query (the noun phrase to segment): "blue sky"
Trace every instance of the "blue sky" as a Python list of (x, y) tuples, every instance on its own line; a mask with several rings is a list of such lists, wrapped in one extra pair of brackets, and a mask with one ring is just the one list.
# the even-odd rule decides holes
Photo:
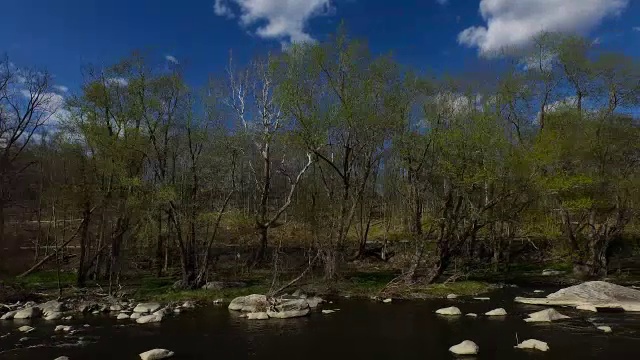
[(82, 65), (110, 65), (135, 50), (144, 50), (156, 66), (168, 66), (167, 56), (171, 56), (184, 67), (187, 81), (196, 86), (204, 83), (209, 74), (222, 72), (227, 63), (229, 50), (233, 49), (235, 58), (242, 62), (257, 54), (270, 50), (277, 51), (292, 41), (325, 39), (343, 20), (352, 36), (366, 39), (375, 53), (392, 51), (401, 62), (423, 69), (454, 73), (487, 61), (486, 55), (503, 46), (515, 47), (524, 46), (540, 29), (585, 34), (598, 42), (599, 46), (620, 50), (635, 56), (640, 56), (640, 0), (312, 0), (186, 0), (182, 1), (120, 0), (103, 1), (89, 0), (5, 0), (0, 28), (0, 53), (6, 52), (17, 66), (45, 68), (55, 76), (56, 83), (76, 92), (82, 81)]

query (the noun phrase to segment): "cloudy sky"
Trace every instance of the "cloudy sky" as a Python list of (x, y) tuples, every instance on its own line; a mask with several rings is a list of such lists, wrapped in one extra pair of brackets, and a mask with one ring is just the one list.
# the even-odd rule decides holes
[(241, 62), (268, 50), (277, 51), (291, 42), (321, 40), (327, 38), (343, 20), (352, 36), (366, 38), (374, 52), (380, 53), (392, 51), (399, 60), (408, 64), (440, 72), (456, 72), (480, 62), (486, 63), (493, 53), (505, 47), (514, 48), (524, 46), (541, 30), (583, 34), (593, 39), (598, 46), (619, 50), (640, 57), (640, 0), (311, 0), (192, 0), (180, 1), (124, 0), (20, 0), (4, 2), (0, 27), (0, 53), (7, 53), (15, 64), (48, 69), (56, 78), (59, 93), (75, 92), (82, 81), (82, 65), (108, 65), (136, 50), (144, 50), (157, 67), (182, 65), (189, 81), (195, 85), (204, 83), (208, 74), (222, 71), (227, 63), (229, 50), (233, 49), (235, 58)]

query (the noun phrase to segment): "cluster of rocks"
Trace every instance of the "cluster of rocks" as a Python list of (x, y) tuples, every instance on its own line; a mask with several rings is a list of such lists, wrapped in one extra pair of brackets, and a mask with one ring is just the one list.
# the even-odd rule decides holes
[[(309, 314), (311, 310), (317, 308), (324, 300), (319, 297), (308, 297), (304, 295), (292, 296), (284, 296), (277, 298), (272, 298), (259, 294), (254, 294), (246, 296), (238, 297), (232, 300), (228, 307), (229, 310), (243, 312), (241, 316), (245, 317), (249, 320), (267, 320), (272, 318), (283, 319), (293, 318), (305, 316)], [(329, 312), (322, 312), (328, 314), (337, 310)]]

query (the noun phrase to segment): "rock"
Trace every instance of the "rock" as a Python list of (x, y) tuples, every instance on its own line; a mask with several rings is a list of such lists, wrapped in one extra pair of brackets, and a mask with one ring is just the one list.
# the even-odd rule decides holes
[(139, 313), (133, 313), (130, 315), (130, 319), (135, 320), (139, 319), (142, 315)]
[[(313, 297), (305, 298), (310, 308), (315, 308), (324, 301), (322, 298), (315, 296)], [(301, 295), (300, 298), (303, 298)]]
[(555, 276), (562, 275), (566, 272), (550, 269), (546, 269), (542, 271), (542, 275), (545, 276)]
[(436, 311), (436, 314), (442, 315), (453, 316), (461, 315), (462, 314), (460, 310), (456, 307), (446, 307), (448, 308), (443, 308)]
[(18, 328), (18, 331), (25, 333), (28, 333), (36, 329), (30, 326), (26, 326), (26, 325)]
[(68, 332), (72, 330), (72, 328), (71, 326), (63, 325), (57, 325), (54, 330), (56, 332)]
[(289, 318), (300, 317), (308, 315), (310, 311), (309, 305), (306, 299), (294, 299), (285, 301), (275, 306), (274, 309), (268, 309), (267, 313), (269, 317), (274, 318), (284, 319)]
[(491, 299), (488, 297), (474, 297), (474, 300), (484, 301), (488, 301)]
[(83, 302), (79, 304), (77, 310), (81, 313), (85, 313), (90, 312), (96, 309), (97, 307), (95, 303), (89, 302)]
[(172, 311), (176, 314), (180, 314), (182, 311), (182, 309), (180, 308), (176, 308)]
[(606, 333), (610, 333), (612, 332), (612, 328), (609, 326), (598, 326), (597, 329), (602, 331)]
[(446, 298), (449, 299), (456, 299), (458, 296), (455, 294), (448, 294)]
[(248, 296), (238, 297), (232, 300), (228, 307), (229, 309), (234, 311), (253, 312), (261, 312), (266, 311), (269, 304), (265, 295), (253, 294)]
[(569, 317), (562, 314), (556, 311), (555, 309), (550, 308), (548, 309), (529, 314), (529, 318), (525, 319), (526, 322), (548, 322), (560, 320), (564, 319), (568, 319)]
[(139, 354), (141, 360), (159, 360), (169, 358), (173, 356), (174, 352), (164, 349), (153, 349)]
[(71, 316), (66, 316), (68, 317), (63, 317), (62, 320), (68, 320), (66, 321), (71, 320), (74, 318)]
[(506, 316), (507, 314), (506, 310), (502, 308), (498, 308), (485, 313), (486, 316)]
[(333, 313), (337, 311), (339, 311), (339, 309), (332, 310), (330, 309), (323, 309), (322, 312), (322, 314), (329, 314)]
[(97, 310), (95, 310), (91, 312), (93, 315), (97, 315), (101, 313), (101, 311)]
[(222, 299), (215, 299), (213, 302), (214, 305), (219, 305), (223, 303), (225, 301)]
[(109, 307), (109, 311), (112, 312), (118, 312), (122, 311), (122, 306), (117, 304), (116, 305), (112, 305)]
[(14, 311), (10, 311), (6, 313), (0, 317), (0, 320), (12, 320), (17, 312), (19, 311), (15, 310)]
[(593, 305), (587, 304), (584, 304), (576, 306), (576, 309), (578, 310), (587, 311), (596, 312), (599, 310)]
[(20, 342), (24, 342), (29, 340), (29, 338), (27, 337), (23, 337), (18, 340)]
[(44, 320), (54, 320), (61, 319), (62, 317), (62, 313), (58, 312), (50, 312), (49, 314), (45, 315)]
[(65, 309), (65, 307), (63, 303), (55, 300), (53, 300), (37, 305), (37, 306), (41, 311), (43, 315), (45, 318), (51, 314), (54, 313), (62, 313)]
[(475, 313), (467, 313), (465, 316), (476, 318), (478, 315)]
[(161, 322), (163, 318), (163, 315), (153, 313), (155, 314), (141, 316), (137, 319), (136, 320), (137, 323), (142, 324), (150, 323)]
[(622, 309), (626, 311), (636, 312), (640, 312), (640, 290), (625, 287), (601, 281), (591, 281), (569, 287), (548, 295), (544, 298), (516, 298), (515, 301), (521, 303), (539, 305), (564, 306), (571, 306), (576, 307), (582, 305), (591, 305), (597, 308), (609, 308)]
[(544, 293), (544, 291), (542, 290), (534, 290), (534, 293)]
[(88, 328), (91, 326), (88, 324), (84, 324), (83, 327)]
[(38, 317), (41, 313), (39, 309), (40, 308), (32, 307), (27, 307), (26, 309), (20, 310), (15, 314), (13, 318), (16, 319), (32, 319)]
[(393, 300), (390, 298), (386, 298), (388, 299), (385, 299), (381, 302), (386, 303), (391, 303)]
[(181, 307), (186, 309), (190, 309), (195, 308), (195, 304), (191, 301), (185, 301), (182, 305)]
[(232, 282), (212, 281), (214, 282), (209, 282), (202, 286), (202, 289), (207, 290), (219, 290), (229, 288), (242, 288), (247, 286), (247, 284), (243, 282)]
[(130, 317), (131, 316), (125, 313), (122, 313), (118, 314), (118, 315), (116, 319), (119, 320), (129, 319)]
[(246, 318), (249, 320), (268, 320), (269, 318), (269, 314), (268, 316), (267, 312), (258, 312), (254, 313), (248, 313), (246, 314)]
[(478, 354), (479, 350), (479, 349), (478, 345), (474, 343), (475, 342), (469, 340), (465, 340), (459, 344), (453, 346), (449, 348), (449, 351), (457, 355), (474, 355)]
[(549, 350), (550, 349), (547, 343), (539, 340), (532, 339), (528, 339), (517, 345), (515, 348), (522, 349), (532, 349), (541, 351), (545, 352)]
[(61, 356), (59, 357), (58, 357), (55, 359), (53, 360), (70, 360), (69, 357), (65, 356)]
[(139, 303), (133, 310), (133, 312), (138, 313), (152, 313), (160, 309), (161, 307), (162, 306), (158, 303), (153, 302), (149, 303)]

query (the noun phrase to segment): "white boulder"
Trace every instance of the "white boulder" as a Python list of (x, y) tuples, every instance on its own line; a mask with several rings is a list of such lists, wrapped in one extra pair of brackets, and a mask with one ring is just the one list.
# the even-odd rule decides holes
[(522, 349), (530, 349), (537, 350), (545, 352), (549, 350), (550, 349), (547, 343), (539, 340), (533, 339), (528, 339), (517, 345), (515, 348)]
[(49, 313), (45, 315), (44, 320), (54, 320), (61, 319), (62, 317), (62, 313), (60, 312), (49, 312)]
[(12, 310), (14, 311), (10, 311), (4, 314), (0, 317), (0, 320), (9, 320), (13, 319), (16, 313), (18, 313), (18, 310)]
[(390, 298), (386, 298), (388, 299), (385, 299), (381, 302), (386, 303), (391, 303), (393, 300)]
[(458, 296), (455, 294), (448, 294), (446, 298), (449, 299), (456, 299)]
[(30, 319), (38, 317), (40, 315), (40, 311), (38, 308), (34, 307), (27, 307), (27, 308), (20, 310), (16, 313), (15, 314), (13, 318), (16, 319)]
[(529, 314), (529, 317), (524, 320), (527, 322), (550, 322), (559, 320), (568, 319), (569, 317), (558, 312), (552, 308), (548, 309)]
[(277, 305), (273, 308), (267, 310), (267, 313), (270, 318), (275, 318), (284, 319), (289, 318), (300, 317), (305, 316), (309, 314), (310, 310), (308, 302), (304, 299), (296, 299), (292, 300), (288, 300)]
[(68, 332), (72, 330), (72, 328), (71, 326), (63, 325), (57, 325), (54, 330), (56, 332)]
[(142, 324), (160, 322), (162, 321), (163, 317), (161, 314), (152, 314), (150, 315), (145, 315), (141, 316), (137, 319), (136, 320), (137, 323)]
[(475, 318), (478, 316), (476, 313), (469, 313), (465, 314), (465, 316)]
[(594, 305), (588, 304), (582, 304), (575, 307), (578, 310), (586, 311), (597, 312), (598, 310)]
[(485, 301), (489, 301), (490, 299), (490, 297), (474, 297), (474, 300)]
[(605, 333), (610, 333), (612, 332), (612, 328), (609, 326), (598, 326), (597, 329), (603, 331)]
[(261, 312), (265, 311), (269, 304), (265, 295), (255, 294), (246, 296), (238, 297), (232, 300), (228, 307), (229, 310), (237, 311), (250, 312)]
[(457, 355), (474, 355), (478, 354), (479, 350), (479, 349), (478, 345), (474, 343), (475, 342), (468, 340), (466, 340), (462, 342), (449, 348), (449, 351)]
[(315, 296), (311, 297), (309, 297), (305, 299), (307, 302), (310, 308), (315, 308), (319, 306), (319, 304), (323, 303), (324, 301), (322, 298)]
[(498, 308), (485, 313), (486, 316), (506, 316), (507, 314), (506, 310), (502, 308)]
[(139, 319), (142, 315), (141, 313), (135, 313), (135, 312), (130, 315), (130, 319), (135, 320)]
[(119, 320), (129, 319), (130, 317), (130, 315), (125, 313), (122, 313), (118, 314), (118, 315), (116, 319)]
[(455, 307), (449, 307), (445, 308), (439, 309), (436, 311), (436, 314), (442, 315), (453, 316), (461, 315), (462, 314), (459, 308)]
[(61, 356), (59, 357), (58, 357), (55, 359), (53, 360), (70, 360), (69, 357), (65, 356)]
[(36, 329), (30, 326), (26, 326), (26, 325), (18, 328), (18, 331), (25, 333), (28, 333)]
[(159, 360), (169, 358), (173, 356), (174, 352), (164, 349), (153, 349), (139, 354), (141, 360)]
[(162, 306), (158, 303), (152, 302), (148, 303), (139, 303), (133, 310), (133, 312), (138, 313), (152, 313), (160, 309), (161, 307)]
[(322, 312), (322, 314), (329, 314), (333, 313), (337, 311), (339, 311), (339, 309), (323, 309)]
[(257, 312), (255, 313), (248, 313), (246, 314), (246, 318), (249, 320), (267, 320), (269, 319), (269, 315), (265, 312)]

